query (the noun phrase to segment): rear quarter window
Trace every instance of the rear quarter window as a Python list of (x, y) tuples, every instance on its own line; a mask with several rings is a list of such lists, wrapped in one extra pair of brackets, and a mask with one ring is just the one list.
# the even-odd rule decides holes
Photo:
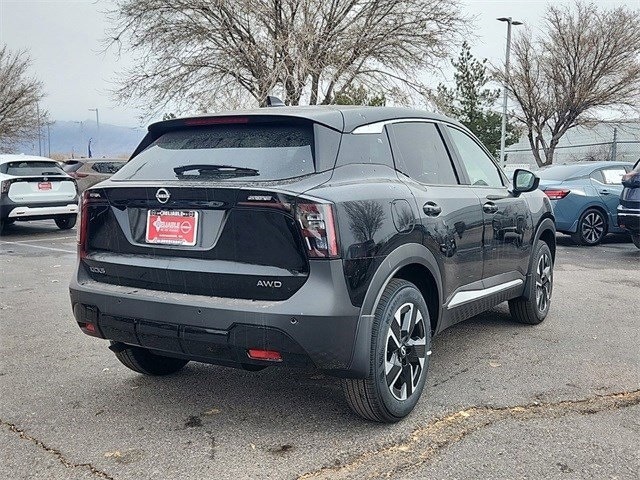
[(393, 161), (389, 142), (386, 133), (378, 134), (343, 134), (336, 166), (341, 166), (351, 164), (377, 164), (386, 165), (393, 168)]
[(215, 125), (203, 127), (187, 127), (163, 134), (141, 153), (129, 161), (111, 178), (115, 180), (193, 180), (203, 179), (231, 181), (264, 181), (286, 179), (315, 173), (313, 124), (307, 122), (292, 124), (265, 124)]

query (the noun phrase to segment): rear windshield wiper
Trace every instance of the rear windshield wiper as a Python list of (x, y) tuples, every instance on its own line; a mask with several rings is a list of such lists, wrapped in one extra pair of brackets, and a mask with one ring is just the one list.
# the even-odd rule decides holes
[[(242, 167), (238, 167), (227, 165), (195, 164), (193, 165), (187, 165), (176, 167), (172, 170), (180, 177), (202, 177), (206, 176), (225, 177), (258, 176), (259, 175), (259, 171), (255, 169)], [(186, 172), (198, 172), (197, 176)]]

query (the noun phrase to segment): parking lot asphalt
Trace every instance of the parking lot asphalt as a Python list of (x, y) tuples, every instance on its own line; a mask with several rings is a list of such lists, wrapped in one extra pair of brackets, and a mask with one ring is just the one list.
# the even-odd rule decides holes
[(640, 251), (623, 238), (608, 238), (603, 245), (591, 248), (573, 246), (567, 237), (559, 236), (552, 307), (547, 320), (535, 327), (512, 324), (505, 305), (451, 328), (435, 338), (427, 387), (413, 414), (393, 426), (368, 423), (352, 415), (343, 400), (338, 382), (317, 372), (273, 368), (253, 373), (191, 362), (180, 374), (163, 378), (147, 378), (125, 369), (107, 348), (106, 342), (83, 335), (72, 318), (67, 285), (75, 262), (75, 230), (60, 232), (51, 221), (9, 226), (0, 240), (0, 479), (101, 479), (376, 478), (599, 478), (638, 479), (640, 473)]

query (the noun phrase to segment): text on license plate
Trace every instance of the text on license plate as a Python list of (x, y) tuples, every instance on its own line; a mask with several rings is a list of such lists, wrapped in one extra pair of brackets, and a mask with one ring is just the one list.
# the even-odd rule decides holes
[(39, 182), (38, 185), (38, 189), (41, 190), (50, 190), (52, 189), (52, 185), (51, 182)]
[(179, 211), (149, 210), (147, 215), (146, 238), (146, 243), (191, 246), (195, 246), (198, 224), (198, 211)]

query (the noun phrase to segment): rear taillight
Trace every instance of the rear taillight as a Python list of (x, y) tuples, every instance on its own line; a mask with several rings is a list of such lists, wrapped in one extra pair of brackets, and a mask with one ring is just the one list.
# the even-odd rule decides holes
[(558, 189), (549, 189), (544, 191), (545, 194), (552, 200), (557, 200), (565, 198), (570, 192), (570, 190)]
[(80, 201), (80, 226), (77, 231), (78, 254), (81, 259), (86, 257), (87, 247), (86, 249), (87, 239), (88, 217), (88, 191), (85, 191), (82, 195)]
[(80, 226), (77, 231), (78, 254), (81, 259), (85, 258), (87, 254), (89, 215), (89, 207), (93, 204), (100, 203), (104, 203), (104, 199), (100, 193), (96, 191), (87, 190), (81, 195), (80, 206)]
[(339, 256), (337, 236), (335, 222), (334, 208), (332, 204), (309, 203), (298, 203), (296, 206), (296, 219), (301, 229), (308, 252), (310, 257), (319, 258), (336, 258)]
[(7, 194), (10, 188), (10, 186), (12, 182), (11, 180), (4, 180), (0, 182), (0, 194)]

